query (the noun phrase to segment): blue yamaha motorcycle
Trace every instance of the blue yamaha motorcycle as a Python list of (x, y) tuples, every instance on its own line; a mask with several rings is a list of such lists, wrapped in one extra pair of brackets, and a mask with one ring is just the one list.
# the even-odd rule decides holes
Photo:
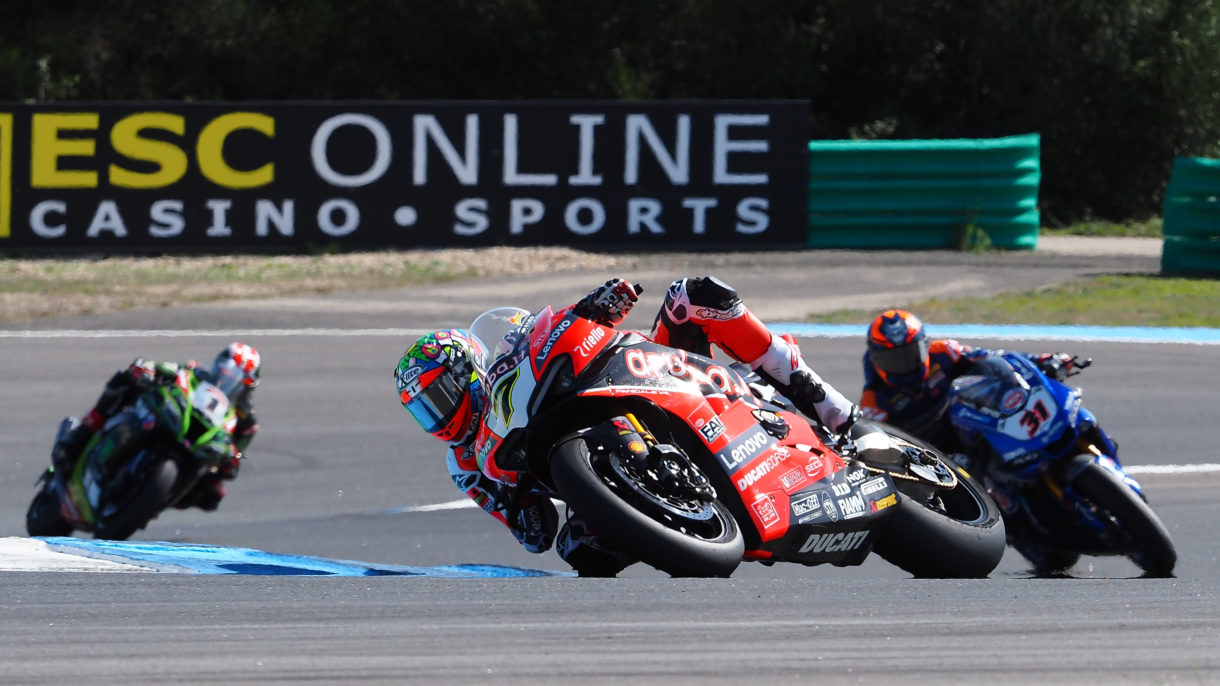
[(1052, 378), (1021, 353), (1005, 352), (978, 361), (973, 374), (955, 379), (949, 398), (949, 418), (971, 466), (977, 471), (1003, 513), (1009, 544), (1034, 564), (1035, 571), (1046, 576), (1064, 572), (1082, 556), (1127, 556), (1143, 569), (1146, 576), (1161, 577), (1172, 576), (1177, 554), (1167, 529), (1148, 504), (1140, 484), (1126, 473), (1117, 458), (1117, 445), (1101, 428), (1096, 418), (1082, 403), (1080, 391)]

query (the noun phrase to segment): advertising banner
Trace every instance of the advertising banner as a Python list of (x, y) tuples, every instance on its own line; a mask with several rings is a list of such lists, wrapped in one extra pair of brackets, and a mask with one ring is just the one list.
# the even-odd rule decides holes
[(807, 103), (798, 101), (595, 101), (457, 102), (0, 103), (0, 250), (21, 249), (238, 253), (328, 248), (349, 249), (523, 245), (632, 248), (653, 246), (679, 248), (804, 246), (807, 232)]

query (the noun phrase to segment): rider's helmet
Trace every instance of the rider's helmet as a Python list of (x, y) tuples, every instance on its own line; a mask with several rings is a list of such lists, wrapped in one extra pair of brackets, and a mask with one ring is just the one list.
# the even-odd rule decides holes
[(240, 342), (233, 342), (219, 352), (214, 361), (208, 376), (209, 380), (226, 394), (234, 403), (241, 395), (259, 384), (261, 371), (261, 357), (256, 349)]
[(425, 430), (442, 440), (452, 442), (462, 439), (476, 426), (486, 404), (485, 391), (480, 379), (482, 361), (486, 354), (481, 343), (466, 329), (449, 329), (424, 335), (405, 351), (398, 364), (395, 375), (400, 400), (405, 408)]
[(929, 341), (924, 332), (922, 322), (910, 312), (902, 309), (890, 309), (877, 316), (869, 327), (867, 345), (872, 366), (884, 382), (896, 388), (912, 388), (922, 383), (929, 371)]

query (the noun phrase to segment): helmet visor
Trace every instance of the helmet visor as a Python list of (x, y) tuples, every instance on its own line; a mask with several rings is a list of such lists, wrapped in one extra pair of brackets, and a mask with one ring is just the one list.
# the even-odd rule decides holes
[(928, 355), (929, 346), (928, 339), (924, 336), (919, 336), (917, 340), (895, 348), (870, 350), (869, 354), (875, 367), (886, 374), (897, 375), (904, 375), (912, 373), (922, 368)]
[(470, 377), (442, 370), (431, 383), (426, 384), (423, 389), (406, 403), (405, 407), (427, 432), (432, 433), (442, 430), (461, 404), (469, 389)]
[(235, 399), (239, 390), (245, 385), (246, 373), (231, 359), (218, 359), (212, 368), (210, 381), (222, 391), (231, 400)]

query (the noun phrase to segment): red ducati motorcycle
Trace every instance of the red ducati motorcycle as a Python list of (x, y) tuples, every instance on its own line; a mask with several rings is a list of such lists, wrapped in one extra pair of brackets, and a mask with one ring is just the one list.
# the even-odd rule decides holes
[(887, 433), (882, 426), (859, 422), (844, 436), (835, 436), (789, 409), (785, 400), (744, 365), (721, 365), (711, 358), (653, 343), (637, 333), (618, 331), (549, 306), (531, 318), (497, 327), (513, 318), (482, 315), (471, 329), (490, 351), (483, 363), (490, 401), (475, 448), (484, 472), (497, 481), (541, 491), (566, 502), (609, 544), (672, 576), (728, 577), (743, 562), (860, 565), (872, 552), (917, 577), (985, 577), (998, 565), (1006, 545), (1001, 514), (982, 487), (930, 445)]

